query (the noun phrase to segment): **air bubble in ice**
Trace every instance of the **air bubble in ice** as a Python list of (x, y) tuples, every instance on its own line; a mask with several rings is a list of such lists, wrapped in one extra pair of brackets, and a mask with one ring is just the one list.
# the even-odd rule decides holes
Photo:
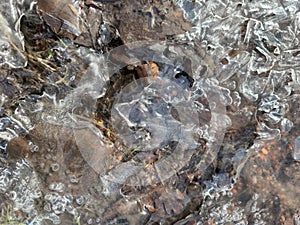
[(288, 109), (288, 105), (279, 98), (279, 96), (272, 94), (273, 95), (269, 95), (263, 96), (263, 97), (260, 104), (258, 108), (258, 110), (263, 112), (265, 113), (264, 116), (265, 120), (273, 124), (276, 124), (280, 122), (283, 118)]
[(241, 99), (240, 94), (236, 91), (235, 90), (232, 94), (233, 103), (232, 104), (237, 107), (241, 104)]
[(240, 92), (247, 98), (252, 101), (256, 101), (258, 98), (259, 94), (261, 94), (262, 93), (267, 82), (267, 78), (248, 77), (248, 78), (245, 82), (244, 81), (240, 87)]
[(62, 214), (64, 211), (65, 213), (65, 208), (66, 206), (64, 201), (62, 200), (58, 200), (56, 201), (52, 204), (52, 208), (53, 212), (57, 215)]
[(39, 151), (39, 147), (36, 145), (34, 145), (30, 140), (29, 145), (31, 153), (32, 152), (38, 152)]
[(75, 201), (79, 206), (83, 205), (86, 201), (85, 197), (83, 196), (78, 196), (75, 200)]
[(70, 178), (70, 182), (73, 183), (79, 183), (79, 179), (74, 175), (70, 175), (69, 178)]
[(5, 43), (0, 46), (0, 50), (3, 54), (4, 52), (4, 54), (9, 52), (9, 48), (10, 48), (8, 44), (9, 43)]
[(90, 220), (89, 218), (87, 222), (89, 225), (94, 223), (94, 219), (93, 218), (90, 218)]
[(300, 136), (299, 136), (295, 138), (294, 145), (294, 152), (293, 156), (295, 160), (300, 161)]
[(45, 203), (44, 208), (44, 210), (50, 212), (52, 210), (51, 205), (50, 203)]
[(288, 133), (292, 128), (294, 124), (293, 123), (293, 122), (286, 118), (283, 118), (281, 121), (281, 131), (284, 133)]
[(44, 219), (48, 219), (48, 220), (52, 221), (53, 224), (61, 224), (61, 220), (60, 217), (53, 213), (49, 213), (49, 214), (44, 216)]
[(50, 166), (52, 171), (55, 172), (57, 172), (58, 171), (60, 167), (58, 163), (52, 163)]
[(14, 191), (10, 191), (9, 196), (10, 199), (14, 201), (17, 197), (17, 193)]
[(65, 191), (64, 190), (64, 184), (62, 183), (51, 183), (49, 186), (49, 190), (61, 192)]

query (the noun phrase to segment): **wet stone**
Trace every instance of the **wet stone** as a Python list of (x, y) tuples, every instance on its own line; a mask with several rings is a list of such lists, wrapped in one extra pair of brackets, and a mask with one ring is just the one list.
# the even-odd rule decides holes
[(24, 159), (30, 152), (30, 147), (26, 139), (21, 137), (16, 137), (9, 141), (6, 148), (6, 152), (8, 153), (8, 157), (11, 159)]

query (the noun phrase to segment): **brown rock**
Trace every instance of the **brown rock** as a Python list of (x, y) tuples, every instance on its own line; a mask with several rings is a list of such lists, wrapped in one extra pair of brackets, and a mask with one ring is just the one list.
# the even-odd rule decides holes
[(122, 1), (115, 3), (103, 5), (104, 18), (111, 22), (116, 26), (120, 33), (122, 40), (126, 43), (142, 40), (164, 40), (174, 35), (183, 34), (187, 31), (193, 30), (191, 24), (186, 21), (183, 16), (183, 12), (175, 7), (171, 1), (154, 1), (151, 3), (145, 1), (131, 0), (127, 1)]
[(22, 137), (16, 137), (12, 139), (11, 139), (8, 144), (6, 148), (6, 150), (8, 153), (9, 158), (23, 158), (29, 153), (30, 149), (30, 148), (26, 140)]
[(40, 14), (42, 18), (50, 27), (54, 32), (61, 35), (66, 32), (72, 34), (76, 36), (80, 35), (81, 31), (79, 15), (79, 10), (78, 6), (74, 5), (71, 0), (38, 0), (37, 5), (37, 9)]

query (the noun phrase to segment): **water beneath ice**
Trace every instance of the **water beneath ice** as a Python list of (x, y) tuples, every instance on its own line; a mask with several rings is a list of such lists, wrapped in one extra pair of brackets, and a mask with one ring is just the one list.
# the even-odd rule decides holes
[[(0, 76), (0, 151), (3, 155), (0, 165), (0, 195), (4, 200), (0, 205), (1, 210), (11, 207), (14, 213), (11, 219), (17, 219), (17, 212), (21, 211), (24, 215), (23, 221), (27, 224), (141, 224), (152, 224), (160, 222), (164, 224), (262, 224), (299, 224), (300, 146), (300, 105), (299, 36), (300, 4), (295, 0), (278, 2), (270, 1), (187, 1), (173, 0), (174, 4), (191, 26), (190, 30), (172, 36), (174, 42), (154, 41), (145, 41), (130, 43), (116, 48), (104, 55), (84, 47), (67, 47), (72, 62), (79, 62), (85, 65), (81, 79), (71, 74), (77, 85), (66, 88), (56, 83), (57, 89), (46, 89), (39, 95), (35, 93), (18, 100), (13, 110), (7, 107), (14, 92), (9, 89), (15, 80), (14, 73)], [(2, 62), (13, 68), (22, 67), (27, 63), (23, 52), (14, 48), (23, 49), (22, 36), (13, 34), (11, 23), (16, 21), (15, 5), (9, 15), (1, 13), (3, 22), (0, 28), (5, 34), (0, 41)], [(24, 137), (29, 146), (26, 161), (22, 158), (12, 160), (5, 150), (7, 146), (15, 137)], [(140, 11), (141, 15), (151, 15), (153, 30), (165, 17), (167, 24), (172, 19), (164, 5), (147, 5), (147, 12)], [(75, 63), (65, 63), (66, 72), (72, 70)], [(102, 118), (97, 117), (100, 103), (103, 107)], [(129, 10), (132, 6), (124, 3), (124, 7), (116, 10)], [(16, 144), (15, 150), (28, 148)], [(53, 74), (48, 74), (49, 81), (53, 79)]]

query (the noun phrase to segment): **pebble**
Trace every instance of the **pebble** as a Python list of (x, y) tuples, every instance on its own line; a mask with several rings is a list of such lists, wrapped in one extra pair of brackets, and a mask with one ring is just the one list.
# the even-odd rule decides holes
[(7, 146), (6, 149), (9, 158), (25, 158), (25, 157), (30, 151), (30, 147), (26, 140), (22, 137), (15, 137), (9, 141)]

